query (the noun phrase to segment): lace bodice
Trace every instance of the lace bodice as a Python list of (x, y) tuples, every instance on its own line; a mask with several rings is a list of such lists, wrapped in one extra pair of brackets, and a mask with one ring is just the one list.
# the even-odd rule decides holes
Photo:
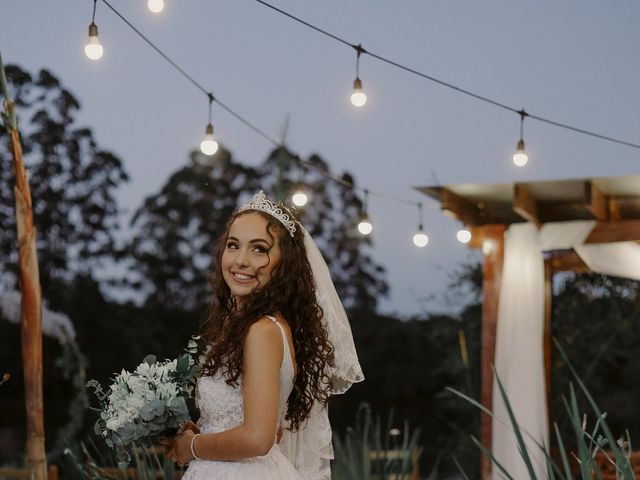
[[(202, 433), (213, 433), (231, 429), (240, 425), (244, 419), (242, 384), (242, 375), (238, 380), (238, 385), (234, 387), (227, 384), (223, 376), (218, 373), (214, 376), (204, 376), (198, 380), (196, 396), (196, 401), (201, 414), (198, 424)], [(293, 388), (294, 370), (288, 341), (284, 329), (274, 317), (267, 317), (280, 328), (284, 346), (284, 353), (280, 371), (279, 406), (278, 424), (280, 424), (286, 411), (287, 400)]]

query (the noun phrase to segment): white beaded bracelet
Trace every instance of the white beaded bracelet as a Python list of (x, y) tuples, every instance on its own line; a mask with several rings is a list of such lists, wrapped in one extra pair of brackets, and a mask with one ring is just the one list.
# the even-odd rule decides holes
[(194, 442), (196, 437), (200, 435), (199, 433), (193, 436), (191, 440), (190, 447), (191, 453), (193, 457), (193, 459), (200, 460), (202, 459), (196, 455), (194, 448)]

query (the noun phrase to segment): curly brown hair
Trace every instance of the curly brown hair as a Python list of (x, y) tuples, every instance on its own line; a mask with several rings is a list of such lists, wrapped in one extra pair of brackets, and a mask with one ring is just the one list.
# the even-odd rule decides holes
[[(298, 372), (294, 380), (293, 389), (287, 401), (286, 418), (289, 422), (289, 429), (296, 432), (308, 416), (314, 401), (327, 402), (332, 382), (326, 373), (328, 365), (333, 366), (334, 352), (326, 331), (321, 322), (323, 312), (317, 302), (312, 271), (306, 255), (303, 228), (297, 228), (293, 238), (279, 221), (270, 215), (259, 211), (249, 210), (234, 213), (217, 243), (216, 258), (210, 279), (214, 294), (202, 338), (210, 347), (203, 370), (206, 375), (222, 374), (229, 385), (237, 386), (242, 370), (242, 362), (245, 339), (250, 327), (266, 315), (272, 316), (278, 313), (285, 319), (291, 329)], [(243, 308), (238, 310), (233, 296), (223, 277), (221, 262), (231, 226), (238, 216), (249, 213), (259, 214), (267, 220), (267, 232), (279, 241), (281, 256), (271, 273), (271, 278), (267, 285), (256, 288), (243, 302)], [(293, 219), (291, 212), (281, 206)]]

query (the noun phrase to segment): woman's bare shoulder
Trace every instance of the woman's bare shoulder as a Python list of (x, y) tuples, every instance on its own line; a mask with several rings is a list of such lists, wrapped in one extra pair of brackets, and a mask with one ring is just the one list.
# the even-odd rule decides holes
[(265, 316), (252, 324), (247, 334), (247, 340), (267, 341), (268, 342), (278, 341), (281, 343), (280, 331), (278, 326), (269, 317)]

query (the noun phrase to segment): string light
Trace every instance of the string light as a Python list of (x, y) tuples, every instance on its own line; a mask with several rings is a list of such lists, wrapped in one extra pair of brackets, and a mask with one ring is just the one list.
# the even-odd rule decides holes
[(165, 5), (164, 4), (164, 0), (148, 0), (147, 4), (150, 11), (154, 13), (159, 13), (163, 11)]
[(468, 228), (464, 227), (457, 231), (456, 237), (460, 243), (467, 244), (471, 240), (472, 236), (471, 232)]
[(359, 67), (360, 55), (365, 51), (361, 45), (355, 46), (354, 47), (357, 53), (356, 64), (356, 77), (354, 81), (353, 92), (351, 95), (351, 103), (356, 107), (361, 107), (365, 105), (367, 101), (367, 97), (362, 88), (362, 82), (359, 76)]
[(214, 100), (214, 96), (210, 93), (208, 94), (209, 100), (209, 121), (206, 130), (205, 137), (200, 145), (201, 151), (206, 155), (210, 156), (216, 153), (219, 147), (218, 142), (214, 138), (213, 131), (213, 127), (211, 119), (212, 115), (212, 104)]
[[(373, 52), (363, 50), (363, 52), (376, 59), (391, 66), (412, 74), (481, 101), (488, 103), (496, 107), (515, 113), (520, 113), (517, 109), (503, 103), (462, 88), (456, 85), (446, 82), (431, 75), (421, 72), (414, 68), (402, 64), (392, 59), (376, 54)], [(637, 149), (640, 149), (640, 144), (629, 142), (576, 127), (529, 113), (528, 117), (547, 124), (611, 142), (616, 143)], [(255, 0), (256, 2), (277, 12), (291, 19), (336, 41), (353, 48), (358, 48), (346, 40), (336, 35), (291, 14), (270, 4), (264, 0)]]
[(363, 213), (360, 221), (357, 227), (359, 232), (363, 235), (366, 236), (372, 232), (373, 228), (368, 216), (368, 199), (369, 191), (365, 189), (364, 192), (364, 198)]
[(525, 166), (528, 161), (528, 157), (525, 151), (525, 144), (523, 138), (523, 127), (524, 119), (527, 114), (524, 109), (519, 112), (520, 116), (520, 139), (517, 144), (516, 151), (513, 156), (513, 162), (516, 166), (521, 167)]
[(294, 205), (298, 207), (303, 207), (308, 203), (309, 197), (304, 186), (303, 182), (299, 180), (294, 186), (293, 193), (291, 199)]
[(308, 202), (308, 195), (302, 190), (296, 190), (292, 196), (292, 201), (296, 206), (301, 207), (305, 206)]
[[(110, 9), (140, 37), (191, 83), (195, 87), (207, 96), (209, 100), (209, 122), (206, 129), (206, 135), (201, 145), (201, 150), (208, 155), (213, 155), (219, 147), (213, 136), (212, 113), (212, 104), (214, 100), (224, 110), (258, 134), (277, 147), (282, 147), (280, 143), (239, 114), (216, 98), (174, 61), (170, 58), (132, 24), (106, 0), (101, 0)], [(295, 159), (304, 167), (312, 168), (325, 177), (346, 188), (364, 192), (364, 210), (357, 230), (363, 235), (368, 235), (374, 230), (367, 213), (369, 190), (357, 187), (351, 182), (342, 177), (337, 176), (313, 163), (302, 159), (297, 154), (293, 154)], [(418, 203), (402, 199), (379, 192), (371, 192), (371, 194), (388, 201), (414, 206)], [(350, 45), (358, 52), (358, 56), (362, 53), (368, 53), (361, 46)], [(98, 0), (94, 0), (94, 17), (95, 15), (95, 4)], [(358, 73), (359, 66), (357, 63), (356, 68)]]
[(429, 238), (424, 231), (423, 226), (422, 206), (422, 202), (418, 202), (419, 220), (418, 229), (413, 238), (413, 242), (417, 247), (422, 248), (426, 247), (429, 241)]
[(98, 36), (98, 29), (95, 23), (95, 18), (96, 6), (97, 0), (94, 0), (93, 12), (92, 17), (92, 21), (89, 27), (89, 39), (87, 43), (84, 48), (85, 55), (90, 59), (95, 61), (101, 58), (103, 54), (103, 48), (99, 41)]

